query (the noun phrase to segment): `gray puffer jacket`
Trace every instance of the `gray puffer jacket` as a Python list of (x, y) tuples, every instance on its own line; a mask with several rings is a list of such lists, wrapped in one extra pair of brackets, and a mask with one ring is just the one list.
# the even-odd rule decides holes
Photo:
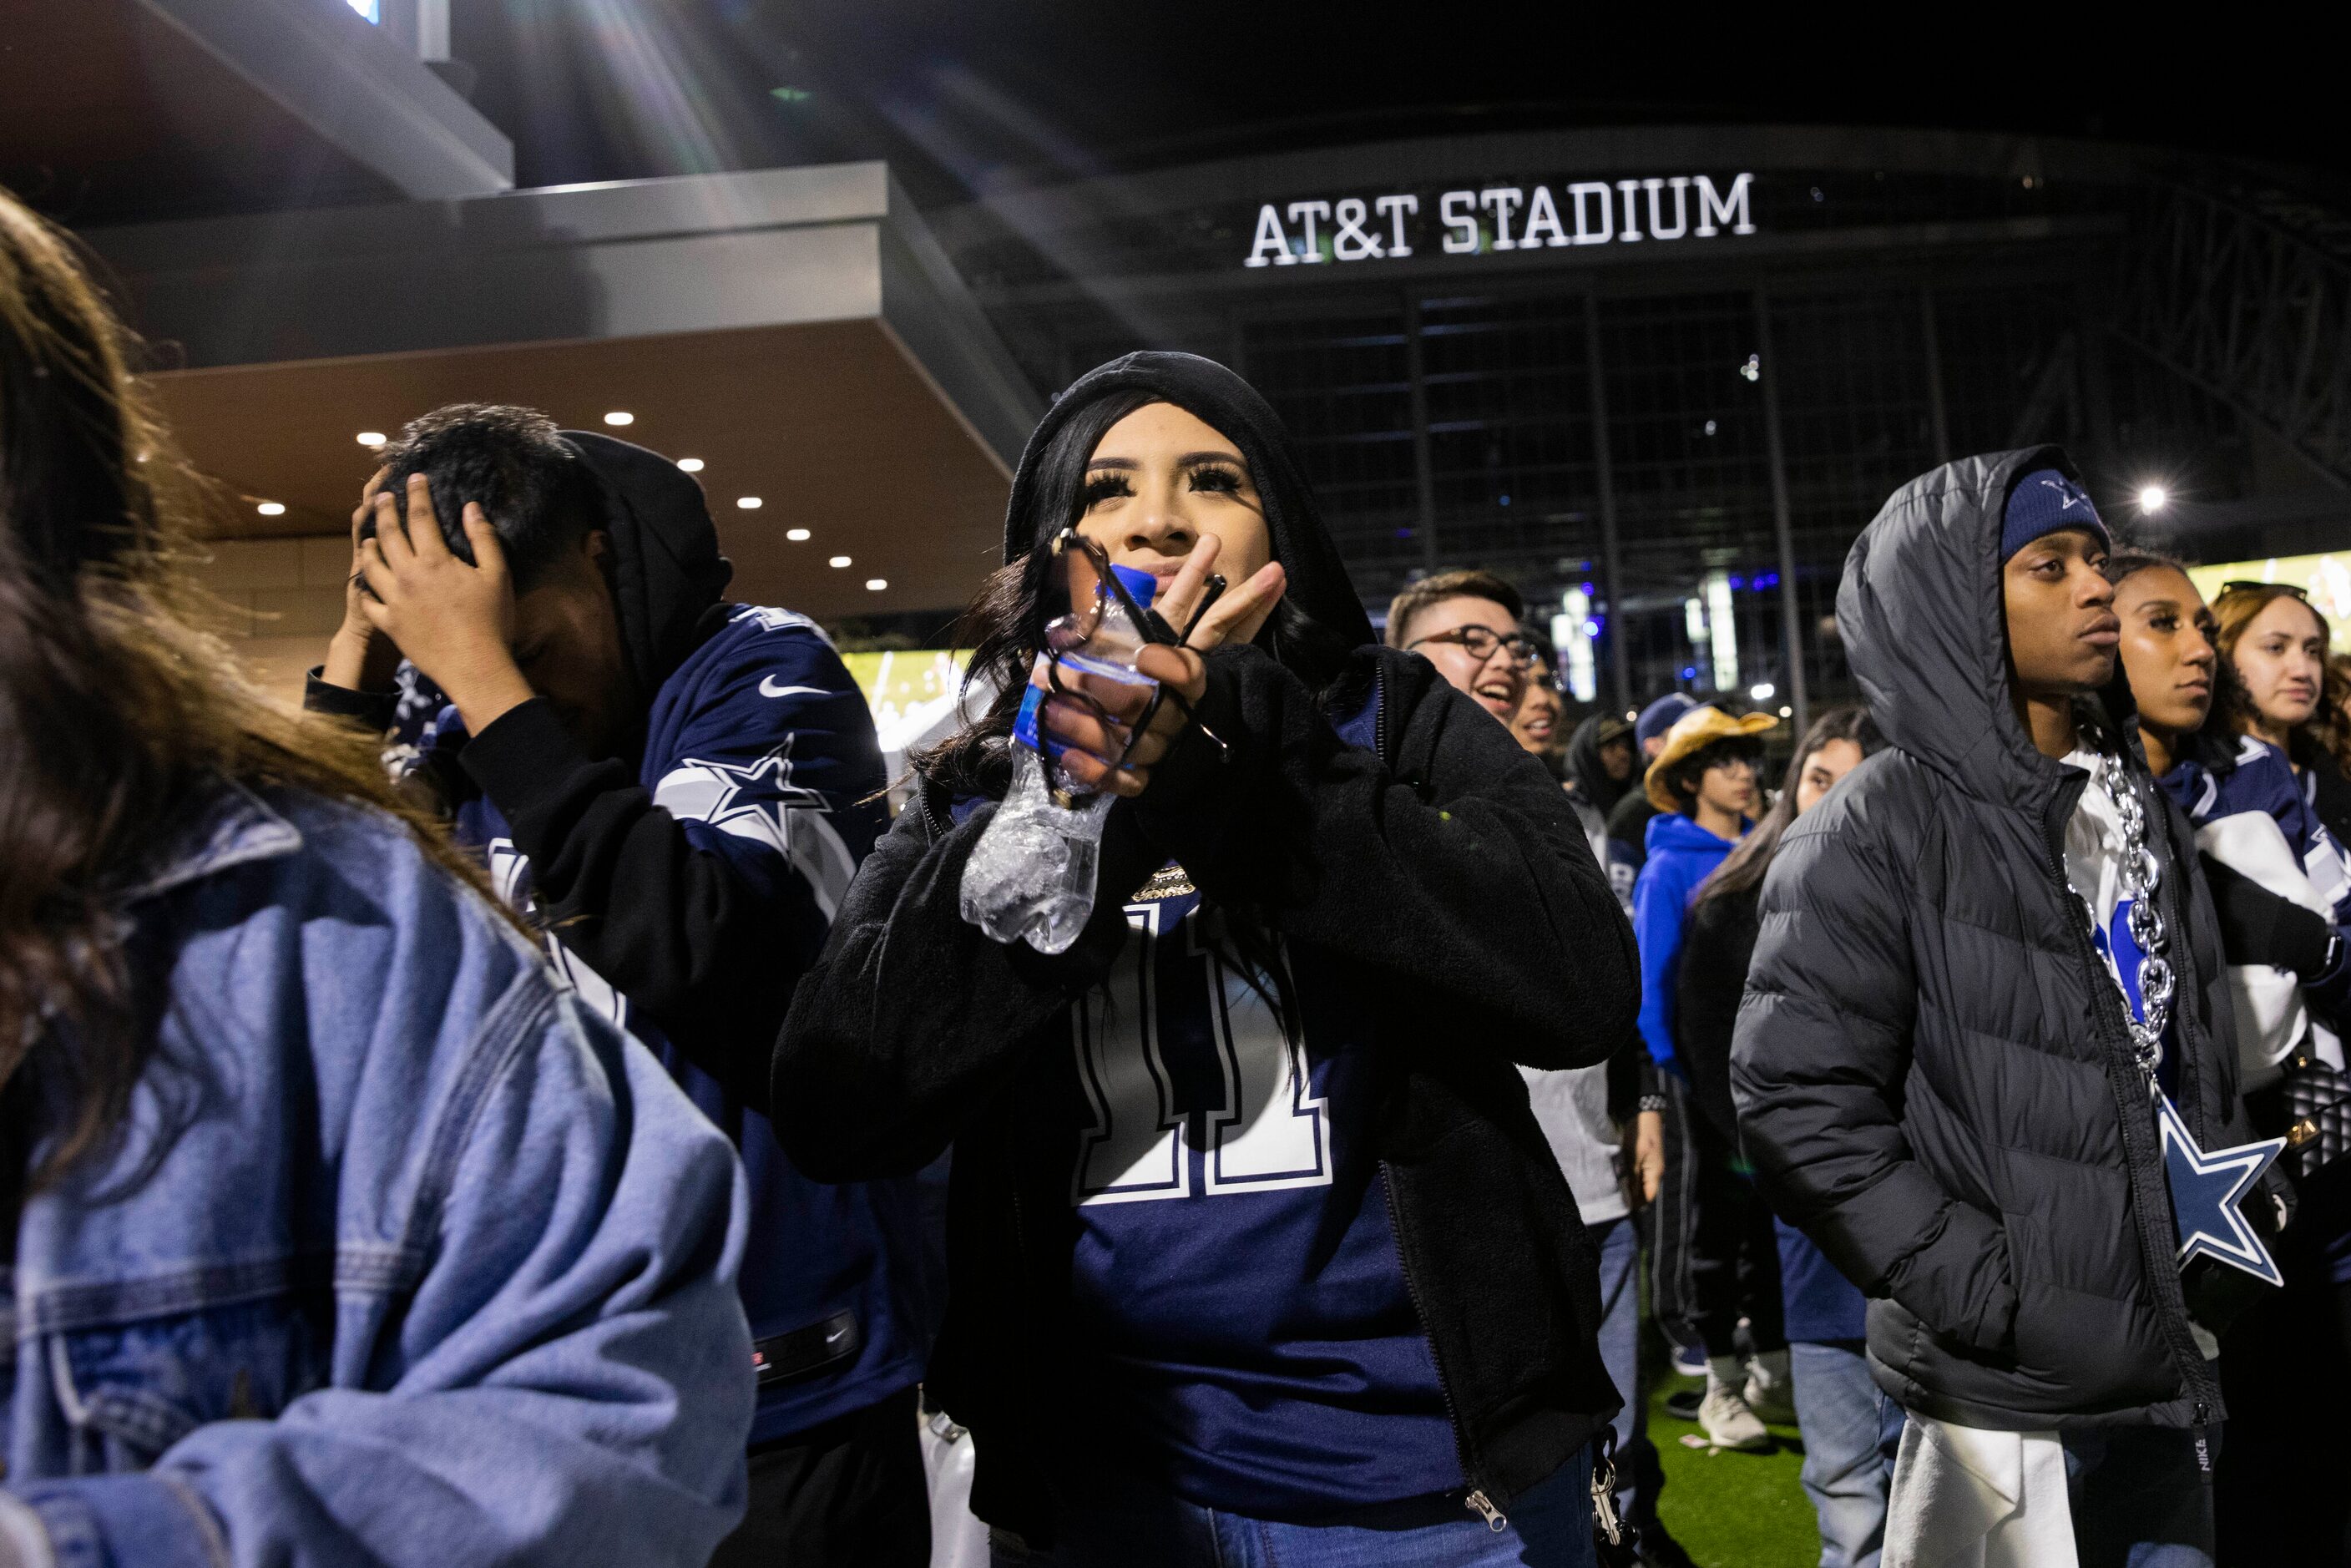
[[(1838, 598), (1839, 627), (1876, 722), (1891, 742), (1792, 826), (1763, 886), (1761, 931), (1733, 1043), (1732, 1079), (1744, 1146), (1775, 1207), (1869, 1295), (1868, 1347), (1876, 1379), (1907, 1408), (1975, 1427), (2029, 1430), (2095, 1422), (2197, 1426), (2223, 1414), (2216, 1376), (2192, 1338), (2155, 1122), (2116, 987), (2092, 946), (2090, 920), (2061, 872), (2063, 836), (2088, 776), (2041, 755), (2010, 704), (1999, 543), (2004, 501), (2017, 476), (2040, 466), (2073, 467), (2054, 448), (1963, 459), (1897, 490), (1851, 550)], [(2132, 742), (2133, 775), (2164, 870), (2159, 896), (2179, 980), (2173, 1034), (2182, 1113), (2206, 1148), (2249, 1138), (2233, 1077), (2233, 1027), (2216, 925), (2187, 824), (2148, 778)], [(2130, 733), (2120, 684), (2105, 703), (2109, 733)]]

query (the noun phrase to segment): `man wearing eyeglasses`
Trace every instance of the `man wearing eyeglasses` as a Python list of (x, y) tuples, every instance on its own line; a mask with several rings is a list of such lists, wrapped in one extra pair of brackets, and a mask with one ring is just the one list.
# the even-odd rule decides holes
[(1519, 629), (1525, 601), (1514, 586), (1492, 573), (1472, 568), (1437, 572), (1406, 587), (1392, 602), (1385, 632), (1388, 645), (1426, 656), (1451, 685), (1475, 699), (1506, 726), (1511, 721), (1524, 695), (1536, 659), (1535, 643)]
[[(1632, 1210), (1656, 1197), (1664, 1162), (1661, 1116), (1639, 1108), (1656, 1085), (1634, 1035), (1609, 1062), (1558, 1071), (1521, 1068), (1535, 1116), (1565, 1175), (1599, 1260), (1603, 1320), (1598, 1337), (1604, 1363), (1626, 1402), (1615, 1419), (1618, 1511), (1638, 1525), (1642, 1563), (1677, 1565), (1689, 1561), (1656, 1516), (1662, 1473), (1646, 1434), (1638, 1369), (1638, 1240)], [(1392, 601), (1385, 633), (1390, 645), (1427, 657), (1446, 680), (1510, 727), (1543, 669), (1537, 643), (1519, 629), (1524, 599), (1508, 580), (1480, 569), (1458, 569), (1437, 573), (1410, 585)], [(1607, 841), (1595, 816), (1586, 829), (1595, 856), (1608, 869)]]

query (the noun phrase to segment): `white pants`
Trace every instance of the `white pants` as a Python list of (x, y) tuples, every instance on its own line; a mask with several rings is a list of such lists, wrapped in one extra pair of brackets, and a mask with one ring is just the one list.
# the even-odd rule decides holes
[(1911, 1413), (1902, 1437), (1891, 1484), (1882, 1568), (2078, 1568), (2068, 1497), (2065, 1453), (2057, 1432), (1992, 1431), (1958, 1426)]

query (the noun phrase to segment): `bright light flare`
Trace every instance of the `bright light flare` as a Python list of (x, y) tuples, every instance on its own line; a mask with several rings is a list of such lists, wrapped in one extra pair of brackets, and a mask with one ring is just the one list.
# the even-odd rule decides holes
[(263, 501), (258, 504), (256, 509), (259, 515), (266, 517), (277, 517), (284, 515), (287, 510), (285, 504), (273, 501)]
[(1759, 703), (1766, 702), (1776, 695), (1775, 684), (1765, 682), (1757, 684), (1750, 687), (1750, 700)]
[(867, 590), (872, 591), (885, 591), (889, 586), (886, 579), (873, 578), (866, 580), (864, 585)]
[(2141, 511), (2148, 515), (2161, 512), (2168, 503), (2168, 491), (2160, 485), (2147, 485), (2138, 491), (2137, 499)]
[(738, 497), (736, 503), (738, 508), (746, 510), (758, 510), (763, 506), (763, 498), (758, 496), (744, 496)]
[(631, 425), (634, 423), (635, 417), (632, 413), (622, 411), (607, 412), (602, 417), (603, 421), (608, 426), (623, 427)]
[(810, 529), (804, 528), (794, 528), (787, 530), (786, 537), (789, 542), (806, 542), (812, 537)]
[(678, 460), (676, 465), (682, 471), (688, 473), (699, 473), (705, 469), (705, 461), (697, 457), (685, 457)]
[(357, 434), (356, 438), (358, 444), (371, 449), (381, 447), (388, 444), (388, 437), (384, 433), (377, 431), (364, 431)]
[(850, 567), (853, 564), (852, 557), (845, 555), (837, 555), (830, 558), (829, 564), (832, 569), (845, 569)]

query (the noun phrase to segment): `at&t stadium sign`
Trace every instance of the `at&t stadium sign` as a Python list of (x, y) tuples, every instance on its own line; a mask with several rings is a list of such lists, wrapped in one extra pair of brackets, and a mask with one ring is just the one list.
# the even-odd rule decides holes
[[(1468, 255), (1541, 248), (1677, 241), (1755, 233), (1750, 211), (1751, 172), (1740, 172), (1721, 184), (1707, 174), (1573, 182), (1559, 186), (1498, 184), (1444, 191), (1428, 210), (1437, 222), (1443, 254)], [(1262, 204), (1245, 265), (1252, 268), (1411, 257), (1429, 238), (1420, 194), (1398, 193)]]

